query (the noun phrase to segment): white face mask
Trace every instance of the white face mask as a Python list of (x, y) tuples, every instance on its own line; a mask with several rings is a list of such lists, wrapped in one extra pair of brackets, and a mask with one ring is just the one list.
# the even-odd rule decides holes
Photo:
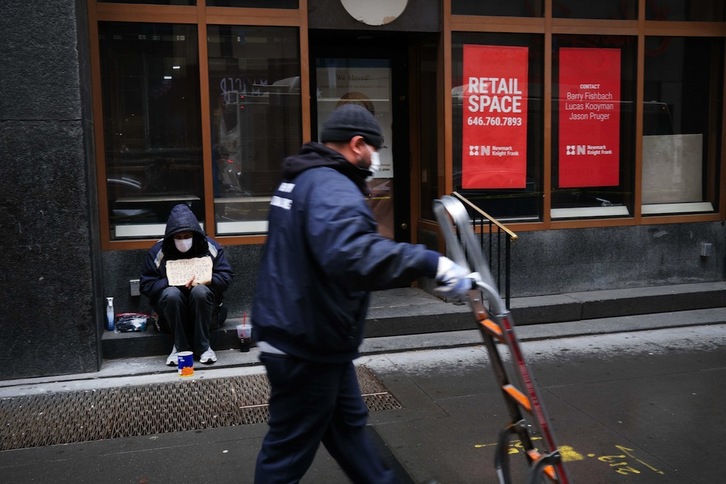
[(380, 170), (380, 156), (378, 152), (371, 152), (371, 164), (369, 168), (370, 171), (374, 174)]
[(176, 247), (178, 251), (182, 253), (187, 253), (185, 252), (189, 251), (192, 246), (193, 242), (193, 236), (192, 238), (182, 239), (174, 239), (174, 242)]

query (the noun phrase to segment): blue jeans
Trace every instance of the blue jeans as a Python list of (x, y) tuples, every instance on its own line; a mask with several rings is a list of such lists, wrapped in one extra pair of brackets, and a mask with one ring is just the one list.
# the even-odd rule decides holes
[(168, 324), (173, 336), (175, 346), (177, 351), (192, 351), (198, 356), (210, 348), (209, 339), (212, 314), (215, 304), (215, 297), (213, 292), (207, 285), (197, 285), (189, 289), (171, 286), (163, 290), (158, 302), (158, 311)]
[(283, 355), (261, 353), (260, 358), (266, 369), (271, 388), (269, 403), (269, 429), (263, 441), (256, 463), (255, 484), (298, 483), (313, 462), (317, 449), (322, 441), (330, 454), (354, 483), (385, 484), (399, 482), (393, 471), (387, 468), (365, 431), (368, 414), (368, 410), (362, 398), (353, 362), (338, 364), (326, 364), (307, 361)]

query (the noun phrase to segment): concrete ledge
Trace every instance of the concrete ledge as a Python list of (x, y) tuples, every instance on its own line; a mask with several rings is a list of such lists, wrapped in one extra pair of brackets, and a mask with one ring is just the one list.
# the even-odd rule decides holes
[(565, 294), (566, 295), (541, 296), (522, 298), (512, 298), (510, 311), (515, 322), (518, 326), (530, 324), (536, 324), (567, 321), (573, 321), (581, 319), (583, 311), (583, 301)]
[(726, 282), (691, 284), (572, 293), (560, 295), (513, 298), (510, 310), (515, 321), (518, 326), (533, 324), (586, 320), (611, 317), (713, 308), (726, 307)]
[[(520, 342), (534, 341), (592, 335), (633, 332), (682, 327), (722, 324), (726, 324), (726, 307), (617, 317), (543, 324), (533, 324), (515, 327), (515, 334)], [(469, 330), (388, 337), (370, 338), (365, 340), (360, 352), (364, 355), (416, 350), (457, 347), (484, 344), (478, 328)]]
[(435, 332), (471, 329), (475, 325), (473, 317), (468, 305), (464, 303), (448, 303), (435, 296), (417, 288), (400, 288), (384, 291), (373, 292), (366, 325), (366, 337), (380, 337), (400, 335), (422, 334)]
[[(721, 308), (726, 308), (726, 282), (692, 284), (573, 293), (559, 295), (513, 298), (511, 306), (512, 317), (517, 327), (522, 328), (530, 325), (547, 326), (559, 323), (578, 322), (577, 327), (582, 331), (599, 331), (613, 325), (629, 324), (628, 316), (657, 315), (666, 313)], [(400, 337), (472, 330), (476, 333), (476, 324), (468, 304), (448, 303), (416, 287), (373, 292), (366, 327), (366, 338)], [(104, 359), (163, 355), (169, 352), (172, 344), (170, 336), (149, 329), (144, 333), (103, 333), (102, 348)], [(229, 318), (223, 327), (212, 332), (211, 343), (215, 350), (239, 349), (235, 326), (243, 321), (239, 318)], [(552, 326), (552, 330), (561, 331), (562, 327)]]
[[(170, 353), (173, 343), (172, 338), (170, 334), (157, 332), (155, 329), (149, 328), (144, 332), (136, 332), (122, 333), (104, 332), (102, 339), (102, 353), (104, 359), (108, 359), (157, 355), (164, 355)], [(239, 342), (236, 332), (236, 325), (242, 323), (241, 319), (228, 319), (222, 327), (211, 332), (210, 337), (210, 344), (214, 350), (239, 349)]]
[(579, 293), (569, 295), (583, 300), (583, 310), (582, 319), (589, 319), (618, 316), (657, 313), (722, 307), (726, 306), (726, 282), (710, 283), (693, 284), (611, 291), (602, 291), (597, 294)]

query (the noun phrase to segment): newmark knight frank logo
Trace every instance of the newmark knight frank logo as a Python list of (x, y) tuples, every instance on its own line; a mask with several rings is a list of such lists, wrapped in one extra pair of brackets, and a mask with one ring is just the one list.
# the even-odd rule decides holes
[(566, 155), (570, 156), (573, 155), (585, 155), (586, 153), (586, 145), (567, 145), (566, 148)]
[(469, 156), (492, 156), (492, 149), (491, 145), (469, 145)]

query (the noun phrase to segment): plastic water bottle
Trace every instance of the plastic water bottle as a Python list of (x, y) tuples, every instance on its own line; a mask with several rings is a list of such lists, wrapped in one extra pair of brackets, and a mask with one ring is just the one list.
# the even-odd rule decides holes
[(107, 297), (106, 314), (106, 329), (109, 331), (115, 331), (115, 318), (113, 302), (113, 297)]

